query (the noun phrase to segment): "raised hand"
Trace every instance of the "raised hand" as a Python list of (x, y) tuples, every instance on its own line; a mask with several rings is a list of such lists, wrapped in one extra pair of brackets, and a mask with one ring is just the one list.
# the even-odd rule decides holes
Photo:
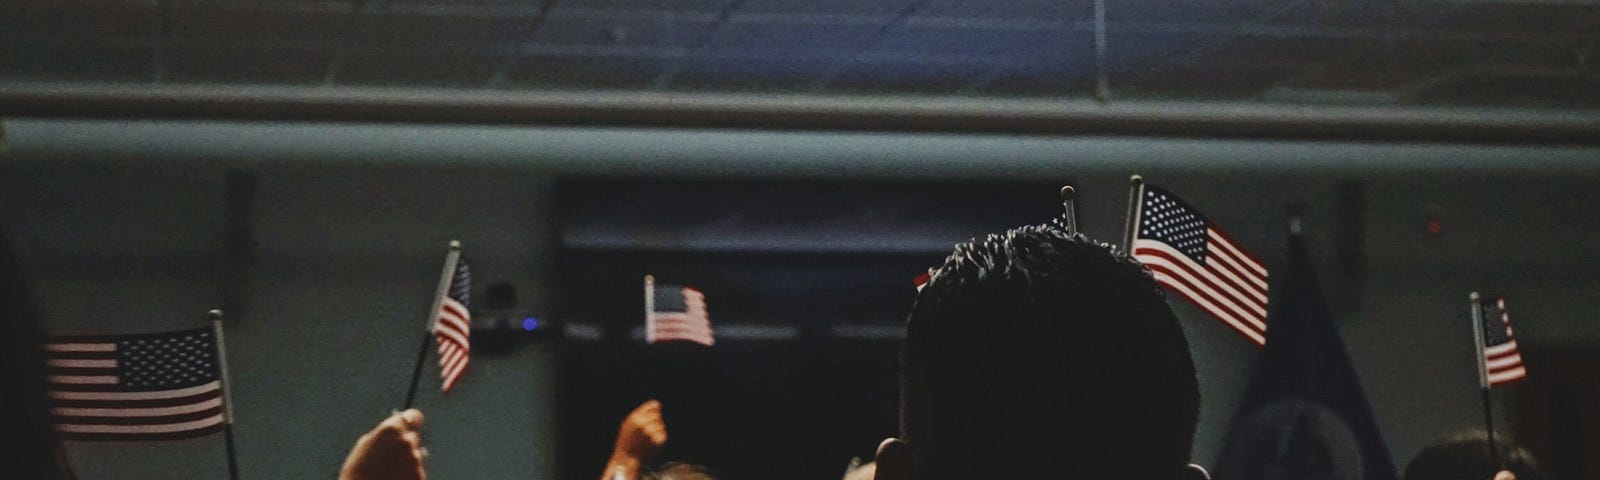
[(426, 454), (420, 443), (419, 431), (424, 419), (423, 414), (415, 408), (393, 414), (359, 439), (347, 458), (339, 476), (340, 480), (426, 480), (426, 475), (423, 465)]
[(649, 400), (636, 408), (622, 421), (611, 458), (603, 475), (602, 480), (631, 480), (637, 479), (641, 466), (653, 458), (667, 441), (667, 433), (661, 412), (661, 405), (659, 401)]

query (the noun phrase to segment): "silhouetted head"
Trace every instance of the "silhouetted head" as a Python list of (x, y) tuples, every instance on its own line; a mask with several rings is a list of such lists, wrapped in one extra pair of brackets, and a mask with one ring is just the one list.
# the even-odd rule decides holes
[(4, 314), (0, 314), (0, 359), (0, 375), (4, 375), (0, 388), (0, 428), (16, 439), (0, 455), (0, 464), (5, 465), (5, 472), (15, 478), (46, 479), (72, 478), (71, 470), (67, 468), (59, 442), (53, 431), (45, 390), (45, 367), (41, 349), (43, 334), (19, 265), (16, 261), (4, 231), (0, 228), (0, 305), (4, 305)]
[(669, 462), (643, 476), (644, 480), (716, 480), (717, 478), (707, 467), (694, 464), (675, 462)]
[(1185, 335), (1150, 274), (1125, 254), (1054, 224), (1021, 227), (957, 246), (919, 295), (909, 319), (901, 372), (901, 441), (888, 441), (880, 448), (878, 479), (1061, 478), (1183, 479), (1197, 422), (1199, 398), (1196, 376)]
[(1485, 432), (1480, 430), (1451, 435), (1440, 439), (1426, 447), (1414, 457), (1404, 471), (1404, 480), (1493, 480), (1501, 470), (1511, 471), (1517, 480), (1544, 480), (1536, 459), (1526, 449), (1503, 439), (1497, 439), (1499, 462), (1495, 459)]

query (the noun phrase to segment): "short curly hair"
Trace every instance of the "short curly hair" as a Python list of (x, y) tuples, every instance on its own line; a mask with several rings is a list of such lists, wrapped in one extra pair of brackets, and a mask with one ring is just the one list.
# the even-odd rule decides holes
[(701, 465), (677, 462), (669, 462), (647, 472), (641, 477), (645, 480), (718, 480), (709, 468)]
[(1181, 479), (1191, 450), (1199, 412), (1198, 384), (1185, 333), (1149, 272), (1123, 252), (1052, 223), (1020, 227), (958, 245), (919, 294), (910, 316), (901, 369), (901, 435), (910, 442), (919, 477), (940, 479), (1025, 478), (1058, 475), (1066, 467), (1083, 477)]

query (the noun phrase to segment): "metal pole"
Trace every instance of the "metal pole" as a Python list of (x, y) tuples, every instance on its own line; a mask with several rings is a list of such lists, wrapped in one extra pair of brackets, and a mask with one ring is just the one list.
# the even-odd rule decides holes
[(1060, 198), (1064, 209), (1063, 216), (1065, 227), (1069, 233), (1074, 234), (1079, 233), (1075, 204), (1075, 189), (1070, 186), (1063, 186), (1060, 190)]
[(460, 255), (461, 245), (459, 241), (452, 240), (449, 245), (444, 267), (426, 322), (407, 393), (402, 410), (410, 409), (414, 401), (424, 362), (426, 358), (431, 339), (435, 321), (441, 308), (444, 296), (448, 293)]
[(1485, 335), (1480, 296), (1477, 292), (1471, 292), (1469, 296), (1470, 310), (1474, 329), (1476, 361), (1480, 380), (1480, 389), (1489, 451), (1494, 462), (1499, 466), (1500, 460), (1492, 413), (1491, 387), (1488, 377), (1485, 350)]
[(645, 326), (645, 336), (647, 344), (654, 344), (654, 330), (653, 326), (654, 318), (654, 276), (646, 274), (644, 278)]
[(1123, 246), (1127, 254), (1131, 256), (1133, 252), (1132, 242), (1136, 237), (1136, 231), (1140, 220), (1142, 199), (1144, 192), (1144, 181), (1140, 175), (1132, 175), (1130, 179), (1128, 211), (1123, 240)]
[(1481, 388), (1485, 389), (1489, 388), (1486, 361), (1484, 353), (1485, 345), (1485, 336), (1480, 300), (1480, 295), (1476, 292), (1471, 292), (1469, 296), (1470, 310), (1475, 341), (1476, 364), (1478, 368), (1478, 376)]
[(1484, 408), (1484, 416), (1488, 445), (1492, 461), (1497, 465), (1503, 466), (1500, 459), (1492, 415), (1490, 389), (1482, 387), (1481, 392), (1482, 401)]
[(234, 420), (231, 396), (231, 387), (222, 323), (223, 314), (221, 310), (212, 309), (206, 314), (212, 325), (218, 362), (219, 377), (221, 381), (223, 400), (225, 446), (228, 463), (230, 480), (238, 480), (237, 456), (233, 428)]

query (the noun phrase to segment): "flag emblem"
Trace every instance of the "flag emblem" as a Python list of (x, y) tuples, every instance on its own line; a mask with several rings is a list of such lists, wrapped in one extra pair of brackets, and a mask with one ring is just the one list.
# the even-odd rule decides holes
[(1182, 296), (1260, 346), (1265, 344), (1268, 291), (1268, 271), (1254, 256), (1245, 251), (1224, 232), (1199, 212), (1171, 193), (1157, 187), (1145, 185), (1140, 196), (1132, 248), (1135, 258), (1150, 269), (1159, 283)]
[(470, 302), (470, 268), (465, 260), (461, 260), (456, 263), (455, 270), (445, 296), (439, 303), (440, 307), (434, 322), (433, 333), (437, 340), (442, 382), (441, 387), (442, 392), (449, 392), (463, 373), (470, 359), (470, 324), (471, 318), (468, 306)]
[(222, 431), (225, 423), (224, 403), (216, 353), (216, 340), (210, 327), (156, 334), (93, 336), (53, 336), (46, 341), (45, 351), (51, 412), (56, 429), (64, 439), (80, 441), (145, 441), (193, 438)]
[(1485, 369), (1487, 386), (1491, 387), (1514, 382), (1525, 378), (1527, 373), (1514, 337), (1503, 297), (1496, 296), (1480, 300), (1479, 308), (1481, 309), (1479, 319), (1482, 323), (1483, 343), (1481, 350)]
[(704, 294), (693, 287), (670, 285), (656, 285), (652, 276), (647, 276), (645, 283), (645, 298), (647, 303), (646, 328), (646, 339), (649, 344), (668, 341), (687, 341), (711, 347), (715, 342), (712, 328), (710, 324)]
[(930, 267), (927, 271), (914, 277), (913, 282), (917, 291), (921, 291), (932, 279), (933, 275), (937, 273), (937, 267)]
[(1325, 297), (1303, 237), (1291, 233), (1286, 244), (1287, 254), (1279, 290), (1272, 309), (1268, 344), (1260, 348), (1226, 440), (1216, 459), (1217, 479), (1334, 479), (1397, 480), (1394, 462)]

